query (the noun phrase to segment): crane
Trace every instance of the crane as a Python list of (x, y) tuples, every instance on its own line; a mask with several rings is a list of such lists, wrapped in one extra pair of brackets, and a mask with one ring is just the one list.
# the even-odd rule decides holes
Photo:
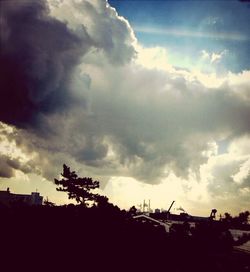
[(168, 213), (170, 213), (170, 211), (175, 201), (172, 201), (172, 202), (167, 212)]
[(172, 201), (171, 206), (170, 204), (169, 210), (168, 208), (166, 215), (167, 213), (167, 219), (169, 219), (170, 215), (170, 211), (175, 201)]

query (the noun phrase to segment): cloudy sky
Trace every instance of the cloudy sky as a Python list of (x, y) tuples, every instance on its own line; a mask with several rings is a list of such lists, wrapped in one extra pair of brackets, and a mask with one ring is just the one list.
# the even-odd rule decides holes
[(178, 207), (182, 207), (190, 214), (209, 215), (211, 208), (217, 208), (219, 214), (227, 211), (235, 214), (250, 207), (250, 5), (243, 1), (195, 1), (77, 0), (1, 0), (0, 36), (1, 42), (0, 60), (1, 64), (0, 85), (0, 190), (10, 187), (11, 191), (18, 193), (29, 193), (37, 189), (44, 196), (57, 203), (67, 203), (67, 196), (60, 192), (56, 192), (53, 180), (59, 177), (64, 162), (81, 176), (90, 176), (101, 181), (101, 192), (109, 197), (110, 201), (124, 208), (139, 204), (145, 199), (151, 199), (151, 207), (167, 209), (172, 200), (176, 201), (174, 211), (178, 212)]

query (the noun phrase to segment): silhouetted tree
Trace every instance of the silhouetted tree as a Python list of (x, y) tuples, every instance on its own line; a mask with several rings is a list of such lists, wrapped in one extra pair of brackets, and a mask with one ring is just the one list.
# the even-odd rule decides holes
[(92, 201), (96, 202), (99, 195), (92, 193), (91, 190), (98, 188), (99, 188), (99, 182), (97, 181), (93, 181), (92, 178), (87, 177), (79, 178), (75, 172), (76, 171), (71, 171), (69, 167), (64, 164), (63, 167), (63, 173), (61, 174), (63, 178), (60, 180), (54, 179), (56, 185), (58, 185), (57, 191), (61, 191), (69, 193), (68, 194), (69, 199), (74, 199), (79, 203), (85, 206), (87, 206), (87, 201)]
[(246, 212), (241, 212), (238, 217), (238, 220), (240, 224), (247, 224), (248, 222), (248, 218), (250, 214), (250, 212), (248, 211), (244, 211)]
[(44, 201), (44, 206), (50, 207), (54, 207), (55, 205), (55, 203), (54, 203), (50, 201), (49, 202), (48, 196)]
[(132, 216), (135, 216), (137, 212), (137, 210), (135, 206), (133, 206), (129, 209), (128, 213)]
[(242, 212), (237, 216), (233, 217), (228, 213), (226, 212), (224, 215), (224, 219), (223, 217), (222, 222), (229, 224), (231, 227), (242, 228), (240, 227), (245, 227), (249, 226), (248, 219), (249, 221), (250, 212), (248, 211), (244, 211), (246, 212)]
[(95, 202), (96, 202), (98, 207), (101, 208), (99, 207), (104, 208), (106, 208), (112, 204), (108, 203), (108, 198), (105, 196), (101, 196), (103, 195), (96, 194), (95, 197)]
[(250, 214), (249, 211), (247, 211), (239, 213), (239, 215), (234, 217), (232, 220), (232, 222), (235, 227), (240, 227), (249, 225), (248, 224), (248, 219)]
[(224, 217), (223, 221), (227, 223), (231, 223), (232, 221), (232, 217), (227, 211), (224, 215)]

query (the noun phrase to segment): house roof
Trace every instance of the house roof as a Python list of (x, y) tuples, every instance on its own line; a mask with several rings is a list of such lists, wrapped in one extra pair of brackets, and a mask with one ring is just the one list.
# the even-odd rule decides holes
[(139, 215), (133, 216), (134, 219), (142, 219), (140, 218), (148, 220), (163, 226), (164, 227), (166, 232), (169, 232), (169, 229), (171, 225), (171, 223), (167, 222), (165, 223), (155, 219), (151, 217), (144, 214)]

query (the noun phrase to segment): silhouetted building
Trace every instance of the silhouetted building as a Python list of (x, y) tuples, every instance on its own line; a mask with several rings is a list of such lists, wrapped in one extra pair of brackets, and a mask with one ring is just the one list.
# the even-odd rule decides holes
[(9, 188), (8, 187), (6, 191), (0, 191), (0, 203), (6, 206), (11, 206), (17, 204), (23, 204), (31, 206), (34, 205), (42, 205), (43, 201), (43, 197), (39, 195), (41, 194), (37, 192), (32, 192), (30, 195), (26, 194), (15, 194), (10, 192)]
[(149, 216), (157, 220), (168, 221), (178, 221), (182, 222), (186, 221), (191, 222), (201, 222), (208, 221), (209, 219), (209, 217), (193, 216), (186, 213), (174, 214), (172, 214), (166, 211), (165, 211), (158, 213), (159, 212), (151, 213)]
[(155, 227), (160, 227), (158, 226), (164, 227), (165, 230), (168, 234), (169, 230), (171, 224), (162, 222), (151, 217), (144, 214), (140, 214), (142, 215), (137, 215), (133, 217), (136, 221), (140, 221), (139, 222), (153, 225)]

